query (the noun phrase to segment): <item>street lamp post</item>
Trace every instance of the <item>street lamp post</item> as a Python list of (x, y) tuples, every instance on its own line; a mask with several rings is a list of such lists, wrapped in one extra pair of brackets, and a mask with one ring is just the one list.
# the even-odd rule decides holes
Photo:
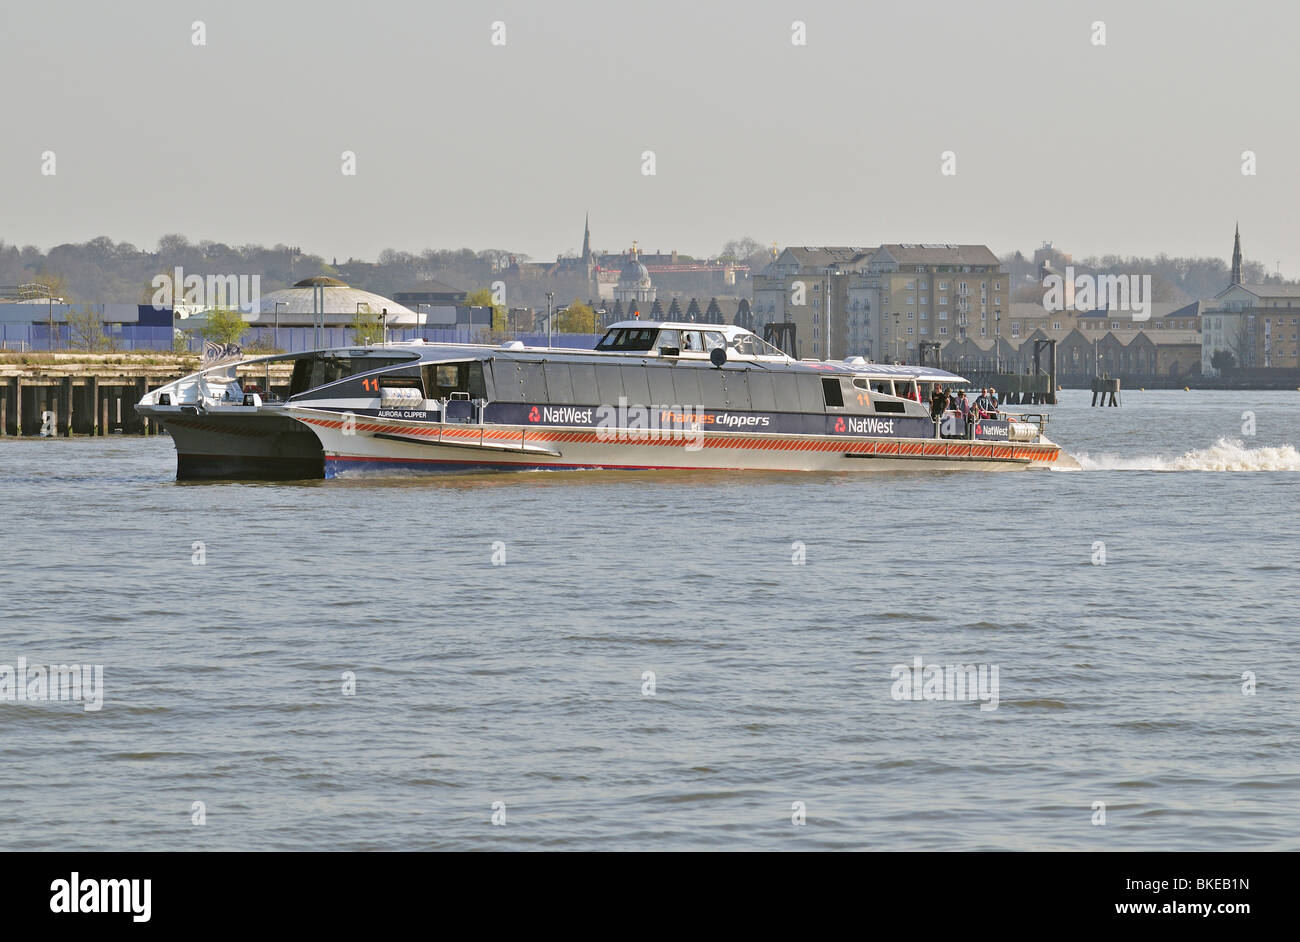
[(831, 299), (831, 268), (827, 267), (824, 271), (825, 279), (825, 288), (823, 298), (824, 302), (825, 326), (825, 359), (830, 360), (832, 356), (831, 349), (832, 304)]
[(547, 344), (548, 350), (552, 345), (552, 307), (553, 291), (547, 291), (546, 296), (548, 301), (547, 318)]
[(900, 314), (894, 311), (893, 315), (895, 324), (894, 331), (894, 344), (895, 362), (899, 361), (899, 343), (900, 321)]
[(274, 316), (273, 343), (276, 348), (280, 350), (278, 337), (279, 323), (279, 309), (281, 305), (289, 306), (287, 301), (276, 301), (274, 304)]
[(995, 373), (1000, 373), (1000, 310), (995, 310)]
[(417, 324), (417, 336), (422, 337), (423, 326), (420, 321), (421, 309), (427, 303), (423, 302), (416, 302)]

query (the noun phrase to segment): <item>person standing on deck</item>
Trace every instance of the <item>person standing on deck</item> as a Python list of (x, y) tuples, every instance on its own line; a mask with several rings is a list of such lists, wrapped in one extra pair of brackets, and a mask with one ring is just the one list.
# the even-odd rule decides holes
[(947, 405), (947, 395), (942, 385), (936, 384), (930, 400), (930, 410), (932, 418), (936, 421), (940, 420)]

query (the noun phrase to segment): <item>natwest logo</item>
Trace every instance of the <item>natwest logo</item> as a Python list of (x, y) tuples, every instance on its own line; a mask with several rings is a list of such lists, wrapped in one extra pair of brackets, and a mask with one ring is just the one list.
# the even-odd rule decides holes
[(535, 423), (540, 420), (539, 408), (535, 406), (530, 410), (527, 421)]
[(590, 424), (593, 420), (593, 413), (591, 409), (582, 409), (571, 407), (549, 407), (543, 407), (543, 418), (550, 423), (573, 424)]
[(850, 417), (847, 419), (849, 431), (857, 434), (880, 435), (894, 435), (894, 419), (885, 420), (876, 418), (856, 418)]

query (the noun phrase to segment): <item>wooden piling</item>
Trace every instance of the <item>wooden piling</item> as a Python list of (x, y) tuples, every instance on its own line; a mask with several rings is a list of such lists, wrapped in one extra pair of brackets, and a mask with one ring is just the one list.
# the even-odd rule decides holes
[(73, 403), (72, 399), (73, 385), (71, 376), (62, 378), (60, 398), (63, 408), (63, 412), (61, 416), (56, 413), (56, 435), (61, 434), (67, 437), (71, 437), (73, 433), (72, 425), (73, 415)]
[(135, 396), (131, 409), (132, 414), (131, 431), (141, 434), (147, 434), (144, 417), (137, 412), (134, 408), (134, 403), (138, 403), (145, 393), (146, 387), (144, 378), (137, 378), (134, 384)]
[(96, 376), (92, 375), (86, 378), (84, 389), (84, 397), (85, 410), (88, 414), (88, 432), (93, 436), (99, 436), (98, 380)]

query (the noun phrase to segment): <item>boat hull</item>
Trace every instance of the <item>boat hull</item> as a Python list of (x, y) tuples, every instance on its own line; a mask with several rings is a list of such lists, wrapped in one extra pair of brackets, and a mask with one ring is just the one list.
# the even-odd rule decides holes
[(149, 413), (161, 421), (177, 448), (177, 480), (213, 479), (286, 480), (320, 478), (326, 476), (324, 455), (320, 440), (306, 425), (286, 415), (260, 413), (256, 411), (195, 413), (153, 408)]
[(691, 435), (674, 432), (642, 432), (558, 427), (413, 423), (307, 410), (289, 410), (320, 438), (327, 478), (358, 472), (377, 473), (608, 469), (645, 470), (894, 471), (1023, 470), (1069, 466), (1070, 460), (1054, 442), (1016, 443), (961, 440), (782, 435), (767, 435), (745, 432), (713, 432)]

